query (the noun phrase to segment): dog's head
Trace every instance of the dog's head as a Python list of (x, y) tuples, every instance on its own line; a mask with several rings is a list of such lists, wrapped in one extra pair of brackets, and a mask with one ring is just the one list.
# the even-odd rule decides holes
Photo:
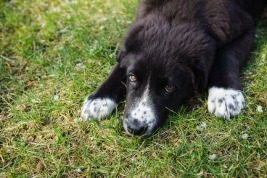
[(176, 110), (184, 99), (190, 96), (195, 89), (206, 86), (208, 78), (208, 73), (214, 53), (214, 48), (213, 43), (209, 37), (204, 33), (195, 28), (192, 24), (181, 25), (173, 27), (169, 24), (161, 23), (157, 23), (151, 20), (135, 23), (129, 30), (124, 41), (120, 52), (117, 59), (121, 66), (126, 71), (127, 81), (126, 105), (124, 113), (124, 118), (123, 122), (124, 128), (128, 134), (139, 135), (148, 135), (153, 133), (167, 118), (169, 110)]

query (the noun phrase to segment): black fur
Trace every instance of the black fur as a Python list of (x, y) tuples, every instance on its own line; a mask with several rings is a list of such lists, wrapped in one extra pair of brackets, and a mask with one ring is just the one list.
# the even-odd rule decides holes
[[(176, 110), (184, 99), (191, 96), (194, 90), (205, 90), (209, 87), (230, 88), (236, 90), (241, 90), (241, 86), (239, 80), (239, 71), (250, 51), (253, 45), (255, 31), (255, 27), (253, 19), (261, 13), (266, 3), (266, 0), (149, 0), (141, 0), (136, 12), (135, 22), (131, 26), (123, 41), (121, 49), (117, 57), (117, 63), (110, 75), (105, 81), (89, 98), (92, 100), (96, 98), (109, 98), (118, 103), (122, 100), (125, 94), (124, 83), (126, 84), (126, 106), (124, 114), (124, 125), (125, 129), (128, 133), (137, 135), (144, 134), (151, 134), (166, 120), (169, 110)], [(146, 104), (155, 111), (155, 122), (152, 128), (148, 128), (149, 123), (148, 119), (144, 121), (139, 118), (135, 118), (131, 113), (135, 104), (140, 101), (145, 91), (148, 87), (149, 100)], [(175, 87), (172, 91), (165, 91), (167, 85)], [(130, 81), (129, 76), (134, 76), (137, 81)], [(236, 109), (232, 104), (228, 104), (229, 108)]]

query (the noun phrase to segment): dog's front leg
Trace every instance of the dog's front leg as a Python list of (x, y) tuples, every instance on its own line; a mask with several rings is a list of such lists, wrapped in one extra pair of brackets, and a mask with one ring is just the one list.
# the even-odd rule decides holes
[(125, 93), (125, 87), (124, 83), (125, 77), (125, 70), (121, 68), (119, 63), (117, 63), (108, 77), (99, 87), (97, 90), (85, 98), (85, 100), (81, 110), (81, 117), (83, 120), (94, 119), (100, 121), (102, 117), (103, 118), (107, 116), (115, 109), (117, 105), (122, 99)]
[(209, 86), (210, 85), (208, 101), (208, 111), (218, 117), (222, 117), (228, 120), (232, 117), (239, 114), (245, 106), (245, 100), (243, 95), (241, 91), (241, 85), (239, 79), (239, 71), (249, 53), (251, 49), (253, 44), (254, 34), (254, 28), (249, 29), (238, 38), (230, 43), (217, 50), (217, 52), (210, 76)]

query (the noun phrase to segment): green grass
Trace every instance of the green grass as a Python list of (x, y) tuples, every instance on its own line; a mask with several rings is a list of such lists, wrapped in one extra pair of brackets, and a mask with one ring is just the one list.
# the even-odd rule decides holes
[[(170, 114), (170, 118), (162, 128), (150, 138), (143, 140), (139, 138), (128, 137), (123, 131), (122, 124), (123, 102), (118, 108), (116, 112), (100, 123), (94, 122), (77, 122), (81, 106), (86, 95), (94, 91), (109, 73), (115, 63), (115, 57), (119, 49), (123, 36), (134, 16), (137, 0), (92, 0), (88, 1), (78, 0), (69, 1), (31, 0), (24, 1), (16, 0), (9, 1), (0, 0), (0, 136), (0, 177), (266, 177), (267, 173), (267, 62), (266, 58), (267, 50), (267, 20), (260, 20), (257, 29), (257, 36), (255, 40), (255, 47), (245, 68), (242, 72), (241, 78), (248, 107), (241, 114), (230, 121), (225, 121), (210, 115), (207, 111), (207, 97), (199, 94), (188, 102), (179, 111)], [(204, 129), (200, 128), (203, 121), (208, 126)], [(263, 107), (263, 112), (258, 112), (257, 106)], [(209, 159), (212, 154), (216, 155), (216, 159)], [(248, 134), (248, 138), (244, 140), (244, 134)]]

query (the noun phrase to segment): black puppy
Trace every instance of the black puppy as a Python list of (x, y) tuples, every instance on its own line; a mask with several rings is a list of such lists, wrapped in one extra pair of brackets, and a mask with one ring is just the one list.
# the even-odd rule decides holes
[(227, 119), (240, 113), (245, 106), (245, 101), (241, 91), (241, 86), (239, 80), (239, 71), (252, 47), (255, 33), (255, 27), (253, 19), (261, 13), (265, 5), (266, 0), (141, 0), (137, 9), (135, 21), (130, 28), (123, 42), (121, 50), (117, 58), (117, 63), (109, 76), (97, 90), (85, 99), (82, 109), (81, 116), (84, 120), (91, 119), (99, 120), (112, 112), (116, 106), (123, 98), (126, 92), (126, 106), (123, 121), (124, 129), (128, 134), (139, 135), (143, 134), (148, 135), (153, 133), (167, 118), (169, 110), (176, 110), (184, 99), (191, 96), (194, 90), (205, 89), (209, 88), (208, 105), (209, 112), (217, 116)]

